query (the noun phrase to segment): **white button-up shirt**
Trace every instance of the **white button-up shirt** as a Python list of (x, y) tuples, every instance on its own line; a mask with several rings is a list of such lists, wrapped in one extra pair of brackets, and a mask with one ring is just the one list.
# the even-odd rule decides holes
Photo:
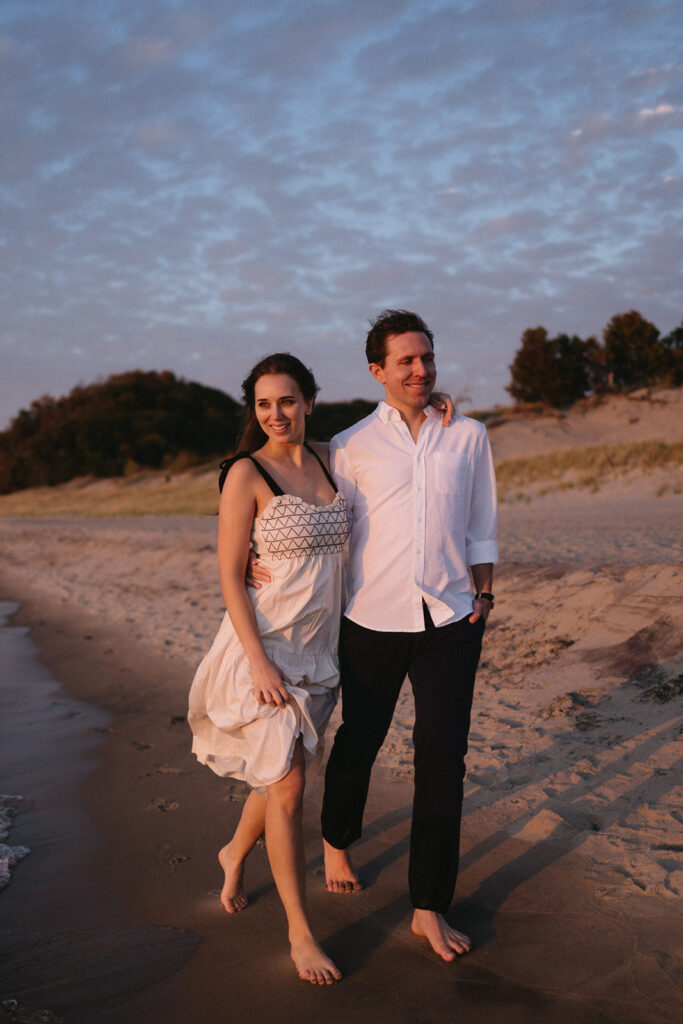
[(437, 627), (461, 619), (473, 610), (473, 596), (467, 566), (498, 561), (495, 475), (491, 451), (483, 424), (458, 414), (445, 429), (438, 414), (429, 406), (415, 443), (398, 410), (382, 401), (371, 415), (333, 438), (330, 445), (331, 468), (338, 487), (346, 499), (351, 528), (346, 615), (356, 623), (372, 630), (414, 632), (424, 630), (423, 598)]

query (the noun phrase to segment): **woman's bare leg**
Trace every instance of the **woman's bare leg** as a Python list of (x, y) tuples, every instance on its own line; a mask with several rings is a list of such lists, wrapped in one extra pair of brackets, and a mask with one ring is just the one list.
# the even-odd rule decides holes
[(231, 914), (241, 911), (247, 906), (248, 900), (243, 890), (243, 876), (246, 857), (264, 832), (266, 812), (266, 799), (253, 789), (245, 802), (239, 822), (231, 841), (219, 851), (218, 858), (225, 876), (221, 894), (221, 901), (226, 912)]
[(300, 977), (315, 984), (331, 984), (341, 978), (341, 973), (333, 962), (323, 951), (314, 938), (308, 923), (305, 900), (305, 865), (303, 835), (303, 798), (305, 775), (303, 752), (299, 741), (296, 747), (289, 773), (280, 781), (268, 787), (266, 807), (266, 843), (273, 876), (288, 920), (291, 955)]

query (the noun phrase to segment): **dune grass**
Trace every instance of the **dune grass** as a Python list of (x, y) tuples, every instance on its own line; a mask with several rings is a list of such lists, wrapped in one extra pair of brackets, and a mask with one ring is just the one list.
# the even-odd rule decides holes
[[(0, 517), (123, 517), (214, 514), (218, 508), (217, 465), (206, 465), (176, 474), (148, 471), (129, 477), (106, 479), (78, 479), (59, 486), (29, 489), (0, 497)], [(662, 469), (679, 469), (683, 463), (683, 442), (643, 441), (613, 445), (600, 445), (552, 451), (541, 455), (502, 461), (496, 466), (500, 499), (504, 502), (528, 499), (551, 492), (579, 488), (597, 491), (606, 480), (621, 476), (650, 473)], [(671, 489), (680, 494), (683, 484), (673, 481), (670, 487), (660, 488), (657, 493), (662, 494)]]
[(525, 488), (537, 495), (577, 487), (598, 490), (605, 480), (636, 473), (650, 473), (658, 469), (680, 467), (683, 463), (683, 442), (670, 443), (654, 440), (610, 445), (599, 445), (557, 450), (534, 456), (503, 461), (496, 466), (500, 500), (510, 500), (513, 494)]
[(143, 472), (132, 477), (101, 480), (78, 479), (62, 485), (30, 489), (0, 496), (0, 517), (135, 517), (153, 515), (191, 515), (214, 514), (218, 509), (217, 469), (196, 470), (177, 474)]

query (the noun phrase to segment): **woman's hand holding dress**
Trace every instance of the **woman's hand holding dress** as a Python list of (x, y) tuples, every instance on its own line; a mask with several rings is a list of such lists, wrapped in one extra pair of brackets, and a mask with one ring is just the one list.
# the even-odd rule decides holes
[(255, 664), (250, 661), (253, 678), (253, 687), (256, 699), (259, 704), (274, 705), (281, 708), (289, 701), (290, 697), (285, 684), (291, 682), (288, 678), (271, 659), (266, 657)]

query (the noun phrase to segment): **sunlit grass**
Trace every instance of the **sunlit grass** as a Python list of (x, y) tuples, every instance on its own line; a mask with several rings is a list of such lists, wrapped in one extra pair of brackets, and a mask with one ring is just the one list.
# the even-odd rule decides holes
[(535, 495), (579, 487), (595, 491), (607, 480), (633, 473), (649, 473), (666, 467), (680, 467), (683, 463), (683, 442), (670, 443), (654, 440), (613, 445), (600, 445), (551, 451), (544, 454), (501, 461), (496, 468), (499, 491), (502, 500), (513, 500), (525, 497), (522, 488), (531, 488)]
[(0, 497), (0, 516), (37, 517), (132, 517), (152, 515), (199, 515), (216, 513), (218, 506), (217, 469), (201, 469), (175, 475), (149, 472), (126, 478), (116, 478), (103, 480), (81, 479), (57, 486), (29, 489)]
[[(216, 513), (218, 507), (217, 466), (207, 465), (176, 474), (148, 471), (129, 477), (100, 480), (91, 478), (75, 480), (63, 485), (31, 489), (0, 497), (0, 517), (130, 517), (154, 515), (203, 515)], [(544, 454), (502, 461), (496, 466), (500, 501), (527, 501), (548, 493), (581, 489), (596, 492), (607, 480), (627, 475), (644, 474), (665, 468), (678, 469), (683, 465), (683, 442), (642, 441), (615, 445), (601, 445), (552, 451)], [(681, 493), (681, 484), (673, 478), (669, 483), (660, 485), (656, 494)]]

